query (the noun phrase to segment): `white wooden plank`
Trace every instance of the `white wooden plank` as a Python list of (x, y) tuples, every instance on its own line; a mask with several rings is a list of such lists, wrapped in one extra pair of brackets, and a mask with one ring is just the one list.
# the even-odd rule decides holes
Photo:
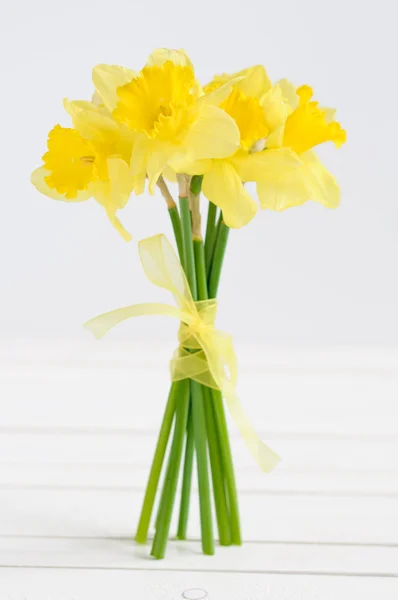
[[(272, 541), (321, 542), (379, 544), (398, 544), (398, 519), (396, 498), (369, 498), (321, 496), (283, 496), (273, 495), (266, 497), (256, 494), (241, 494), (240, 503), (244, 539), (256, 541)], [(143, 498), (143, 492), (58, 490), (45, 489), (41, 490), (0, 490), (0, 535), (112, 537), (128, 538), (135, 531)], [(189, 535), (194, 538), (200, 535), (197, 497), (193, 496), (189, 524)], [(176, 532), (176, 508), (170, 535)]]
[[(50, 367), (45, 365), (28, 369), (3, 369), (0, 381), (2, 392), (2, 401), (18, 400), (27, 403), (33, 399), (39, 403), (52, 399), (56, 406), (67, 400), (72, 402), (70, 409), (75, 410), (74, 396), (79, 395), (79, 400), (116, 401), (116, 408), (125, 406), (123, 399), (129, 403), (130, 409), (134, 408), (134, 400), (140, 405), (144, 399), (152, 398), (153, 407), (162, 406), (168, 391), (169, 379), (166, 363), (157, 369), (151, 368), (136, 368), (133, 363), (129, 367), (117, 368)], [(251, 401), (260, 409), (263, 403), (271, 417), (279, 416), (278, 401), (283, 401), (282, 411), (287, 406), (298, 415), (307, 409), (314, 409), (316, 415), (321, 407), (329, 412), (333, 409), (338, 410), (345, 407), (348, 416), (353, 415), (355, 410), (361, 415), (375, 414), (394, 407), (392, 403), (398, 386), (398, 377), (368, 376), (364, 373), (347, 376), (340, 373), (291, 373), (282, 371), (278, 373), (268, 373), (260, 368), (253, 371), (241, 369), (239, 387), (240, 394), (247, 402)], [(87, 422), (87, 426), (110, 425), (107, 421), (99, 422), (95, 420)], [(62, 421), (58, 419), (52, 424), (63, 425)], [(375, 406), (375, 399), (381, 404)]]
[[(240, 493), (287, 494), (324, 494), (337, 495), (398, 496), (398, 470), (388, 470), (384, 468), (369, 470), (352, 469), (314, 468), (303, 466), (295, 468), (286, 466), (284, 462), (279, 465), (277, 470), (268, 476), (258, 471), (257, 465), (245, 465), (236, 459), (236, 474)], [(116, 489), (144, 491), (149, 471), (154, 444), (140, 463), (113, 463), (83, 462), (79, 463), (55, 462), (47, 463), (26, 461), (18, 462), (0, 463), (0, 489), (64, 488), (73, 489)]]
[[(95, 345), (101, 348), (100, 358), (90, 359), (91, 348), (75, 345), (70, 348), (54, 344), (55, 359), (47, 352), (37, 360), (31, 348), (23, 360), (16, 350), (9, 360), (0, 360), (0, 407), (2, 411), (2, 427), (100, 427), (157, 429), (169, 385), (167, 366), (169, 353), (145, 349), (139, 352), (135, 346), (127, 346), (124, 353), (118, 346), (110, 345)], [(250, 416), (257, 424), (259, 430), (282, 433), (286, 432), (348, 435), (393, 436), (397, 439), (396, 400), (398, 389), (398, 353), (390, 351), (367, 354), (359, 351), (331, 352), (315, 353), (289, 350), (286, 357), (281, 350), (276, 355), (251, 352), (243, 353), (240, 372), (239, 393)]]
[[(398, 428), (396, 402), (398, 387), (397, 351), (267, 351), (251, 348), (241, 359), (239, 392), (246, 409), (265, 439), (285, 458), (281, 466), (271, 477), (263, 476), (254, 465), (232, 426), (232, 439), (240, 491), (245, 540), (255, 542), (234, 550), (233, 559), (221, 548), (210, 564), (212, 569), (231, 569), (229, 574), (213, 573), (214, 577), (236, 577), (231, 570), (265, 570), (267, 574), (239, 575), (245, 590), (249, 577), (274, 578), (271, 571), (301, 572), (300, 577), (280, 575), (278, 584), (287, 586), (270, 588), (270, 597), (301, 597), (328, 598), (330, 580), (336, 583), (336, 598), (396, 597), (396, 587), (368, 587), (360, 577), (337, 577), (338, 572), (367, 576), (367, 581), (396, 583), (396, 579), (373, 579), (368, 577), (397, 575), (398, 515), (396, 496), (398, 489)], [(134, 531), (142, 500), (143, 490), (168, 387), (167, 363), (169, 348), (153, 353), (153, 348), (113, 345), (45, 345), (32, 355), (32, 347), (16, 345), (11, 353), (4, 353), (0, 343), (0, 457), (0, 562), (13, 559), (13, 566), (27, 564), (42, 568), (24, 571), (24, 575), (40, 573), (43, 591), (54, 595), (50, 581), (61, 573), (57, 567), (96, 568), (117, 569), (113, 592), (126, 568), (164, 568), (189, 569), (209, 567), (194, 541), (181, 548), (175, 543), (169, 560), (156, 563), (143, 559), (128, 537)], [(197, 497), (193, 498), (189, 534), (196, 539), (200, 534)], [(239, 599), (248, 597), (236, 586), (219, 585), (231, 597), (235, 590)], [(264, 589), (256, 587), (251, 596), (265, 598)], [(10, 580), (19, 569), (1, 570)], [(143, 581), (169, 574), (152, 572)], [(147, 597), (161, 597), (153, 587)], [(94, 585), (92, 596), (98, 598), (98, 585)], [(207, 573), (190, 586), (198, 587)], [(308, 579), (308, 590), (297, 584)], [(318, 573), (317, 577), (307, 577), (305, 573)], [(334, 576), (321, 577), (322, 571)]]
[(182, 592), (194, 588), (204, 589), (208, 594), (208, 600), (373, 600), (396, 600), (398, 593), (398, 580), (385, 578), (360, 578), (356, 577), (259, 574), (252, 574), (204, 572), (166, 572), (158, 571), (144, 572), (136, 571), (36, 569), (0, 569), (1, 582), (0, 599), (5, 600), (98, 600), (130, 600), (134, 598), (138, 600), (182, 600)]
[[(140, 366), (162, 366), (165, 356), (169, 358), (177, 339), (177, 327), (175, 328), (176, 336), (167, 343), (161, 340), (151, 341), (140, 340), (136, 342), (132, 336), (131, 341), (109, 338), (98, 342), (89, 335), (84, 339), (52, 338), (12, 338), (0, 340), (0, 364), (9, 365), (76, 365), (91, 366), (108, 368), (114, 366), (130, 366), (132, 361)], [(302, 372), (306, 370), (357, 372), (362, 370), (389, 373), (398, 371), (398, 346), (317, 346), (269, 345), (252, 341), (248, 342), (236, 339), (235, 346), (239, 361), (242, 366), (266, 367), (271, 370), (279, 369)]]
[(354, 552), (347, 546), (328, 546), (261, 543), (247, 543), (240, 547), (216, 547), (218, 561), (202, 554), (200, 543), (172, 541), (168, 544), (167, 557), (164, 561), (157, 561), (148, 556), (150, 545), (138, 545), (130, 540), (112, 539), (22, 538), (0, 538), (0, 565), (9, 566), (98, 568), (107, 569), (163, 569), (197, 571), (216, 571), (250, 573), (262, 572), (279, 573), (289, 572), (298, 573), (368, 575), (398, 577), (398, 547), (357, 547)]
[[(152, 458), (156, 443), (156, 435), (121, 435), (49, 434), (45, 435), (27, 434), (7, 434), (3, 432), (0, 436), (0, 455), (4, 463), (42, 463), (46, 464), (77, 463), (83, 465), (89, 463), (109, 465), (118, 464), (133, 464), (136, 468), (145, 470)], [(393, 471), (398, 471), (398, 442), (391, 441), (374, 443), (360, 440), (330, 440), (295, 439), (291, 440), (282, 438), (271, 440), (265, 438), (280, 455), (283, 460), (283, 468), (297, 473), (316, 470), (351, 471), (356, 470), (361, 473), (379, 470), (393, 472), (391, 479), (396, 483)], [(262, 474), (260, 470), (254, 467), (254, 463), (241, 438), (234, 435), (232, 444), (237, 468), (251, 471), (253, 487), (266, 487), (274, 479), (272, 474), (268, 477)], [(374, 479), (374, 486), (378, 485), (377, 475)]]

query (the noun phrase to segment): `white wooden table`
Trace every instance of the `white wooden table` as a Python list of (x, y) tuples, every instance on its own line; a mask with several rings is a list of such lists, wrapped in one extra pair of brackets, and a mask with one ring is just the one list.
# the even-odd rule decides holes
[(201, 555), (196, 491), (192, 507), (188, 542), (170, 542), (165, 561), (150, 560), (148, 547), (137, 547), (131, 538), (137, 522), (145, 484), (168, 387), (167, 360), (169, 349), (119, 344), (115, 342), (18, 342), (0, 345), (0, 600), (75, 600), (180, 599), (183, 592), (194, 587), (207, 590), (209, 600), (338, 600), (398, 599), (398, 350), (344, 349), (303, 350), (238, 347), (241, 367), (239, 393), (248, 413), (265, 440), (284, 458), (280, 467), (269, 477), (259, 472), (231, 423), (232, 441), (239, 486), (245, 543), (242, 548), (217, 548), (214, 558)]

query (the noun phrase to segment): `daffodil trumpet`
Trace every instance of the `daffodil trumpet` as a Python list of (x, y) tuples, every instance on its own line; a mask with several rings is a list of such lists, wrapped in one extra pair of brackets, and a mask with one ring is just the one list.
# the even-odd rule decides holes
[[(159, 191), (166, 203), (179, 257), (163, 235), (155, 235), (138, 243), (142, 263), (149, 280), (173, 294), (176, 305), (154, 304), (135, 305), (96, 317), (85, 324), (98, 338), (124, 319), (144, 315), (166, 315), (179, 319), (178, 348), (171, 362), (171, 386), (156, 446), (136, 534), (137, 543), (146, 543), (152, 522), (155, 527), (151, 553), (157, 559), (164, 558), (180, 479), (182, 479), (177, 538), (183, 540), (187, 538), (194, 461), (196, 457), (203, 553), (214, 554), (213, 507), (221, 546), (242, 543), (237, 491), (224, 406), (228, 409), (248, 448), (263, 471), (270, 472), (280, 458), (258, 438), (241, 407), (236, 391), (237, 364), (231, 337), (215, 328), (216, 299), (230, 231), (247, 226), (261, 209), (279, 212), (313, 201), (332, 209), (340, 204), (340, 187), (315, 153), (318, 146), (329, 141), (339, 148), (346, 140), (346, 132), (335, 119), (335, 110), (319, 105), (309, 84), (296, 87), (284, 78), (272, 84), (264, 67), (258, 64), (235, 73), (217, 75), (204, 87), (198, 82), (192, 62), (183, 50), (155, 49), (141, 70), (102, 64), (92, 70), (94, 93), (90, 100), (63, 100), (70, 121), (67, 126), (58, 124), (50, 130), (41, 166), (32, 173), (31, 181), (41, 193), (55, 200), (76, 204), (93, 198), (103, 209), (109, 221), (126, 242), (133, 238), (118, 216), (132, 196)], [(201, 231), (201, 196), (208, 200), (206, 232), (204, 242)], [(178, 184), (179, 198), (176, 203), (167, 184)], [(154, 509), (163, 472), (164, 476), (155, 518)]]

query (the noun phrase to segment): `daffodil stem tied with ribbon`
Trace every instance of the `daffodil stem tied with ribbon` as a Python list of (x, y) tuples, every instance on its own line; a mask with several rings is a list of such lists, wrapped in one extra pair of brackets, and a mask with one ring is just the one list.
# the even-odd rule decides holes
[[(190, 380), (191, 417), (193, 424), (194, 445), (196, 452), (200, 505), (200, 514), (202, 537), (202, 546), (204, 554), (214, 554), (214, 548), (211, 501), (208, 462), (206, 425), (202, 387), (198, 382)], [(179, 199), (183, 238), (183, 245), (187, 278), (194, 301), (198, 301), (198, 288), (196, 276), (195, 257), (192, 235), (191, 215), (188, 196)]]
[[(145, 273), (152, 283), (171, 292), (177, 305), (150, 303), (132, 305), (106, 313), (88, 321), (85, 326), (99, 339), (114, 326), (129, 318), (147, 315), (161, 315), (174, 317), (180, 321), (179, 344), (171, 362), (172, 385), (150, 473), (136, 536), (138, 542), (144, 543), (147, 537), (171, 428), (174, 420), (173, 436), (169, 452), (155, 525), (155, 532), (151, 553), (153, 557), (161, 560), (165, 555), (181, 468), (185, 437), (187, 436), (184, 473), (187, 478), (183, 485), (180, 513), (180, 533), (185, 534), (189, 508), (192, 468), (192, 439), (197, 468), (202, 545), (204, 554), (214, 554), (213, 520), (211, 495), (213, 490), (220, 543), (224, 545), (241, 544), (238, 503), (230, 448), (223, 407), (223, 398), (248, 449), (262, 470), (269, 473), (277, 464), (280, 458), (261, 441), (248, 420), (236, 393), (237, 363), (231, 336), (215, 328), (217, 304), (215, 298), (208, 298), (202, 239), (193, 239), (189, 197), (180, 193), (180, 211), (184, 260), (183, 265), (165, 236), (159, 234), (139, 242), (140, 257)], [(219, 278), (227, 237), (220, 233), (224, 225), (221, 219), (215, 246), (212, 268)], [(180, 188), (187, 192), (184, 179)], [(210, 486), (210, 469), (214, 489)], [(204, 298), (198, 299), (198, 289)]]
[[(221, 545), (241, 544), (240, 520), (234, 471), (222, 397), (219, 391), (191, 380), (189, 384), (189, 391), (175, 382), (172, 386), (156, 449), (136, 538), (140, 542), (146, 542), (150, 516), (160, 475), (159, 462), (164, 459), (166, 446), (165, 433), (171, 435), (170, 412), (176, 411), (176, 423), (165, 477), (156, 518), (156, 531), (151, 553), (156, 558), (163, 558), (166, 548), (182, 455), (182, 425), (179, 414), (186, 424), (185, 455), (182, 472), (182, 482), (177, 539), (186, 540), (191, 496), (194, 454), (196, 456), (203, 553), (214, 554), (210, 472), (219, 540)], [(206, 263), (204, 245), (200, 235), (193, 236), (189, 197), (184, 196), (179, 198), (182, 239), (182, 249), (180, 253), (193, 299), (208, 301), (208, 269)], [(217, 291), (229, 230), (223, 223), (221, 214), (219, 224), (213, 229), (214, 241), (211, 275), (213, 294)], [(197, 196), (200, 192), (200, 187), (193, 190)]]
[[(63, 100), (69, 119), (67, 126), (56, 124), (49, 133), (41, 165), (32, 172), (31, 181), (38, 191), (53, 200), (76, 204), (94, 199), (123, 240), (130, 241), (132, 236), (118, 217), (133, 195), (161, 193), (166, 203), (179, 256), (162, 233), (139, 241), (138, 248), (145, 275), (155, 285), (172, 294), (175, 304), (153, 303), (135, 304), (106, 313), (87, 321), (86, 326), (98, 339), (120, 322), (133, 317), (156, 314), (175, 318), (178, 323), (178, 346), (170, 363), (171, 385), (154, 454), (135, 538), (144, 545), (154, 530), (151, 555), (157, 559), (164, 558), (174, 515), (177, 519), (177, 538), (184, 541), (189, 533), (189, 517), (194, 474), (198, 483), (202, 551), (210, 555), (215, 552), (215, 524), (220, 545), (242, 544), (237, 491), (224, 405), (252, 456), (264, 473), (273, 470), (280, 458), (260, 440), (247, 418), (236, 391), (238, 369), (231, 335), (215, 328), (218, 289), (230, 230), (246, 227), (260, 209), (281, 212), (313, 200), (330, 209), (340, 204), (340, 187), (315, 153), (316, 147), (329, 141), (339, 148), (346, 140), (346, 132), (335, 119), (335, 110), (319, 104), (310, 85), (295, 86), (285, 78), (273, 83), (261, 64), (230, 74), (217, 75), (204, 86), (197, 80), (194, 67), (185, 51), (160, 48), (151, 53), (145, 65), (137, 71), (121, 66), (101, 64), (92, 69), (94, 93), (90, 100)], [(208, 202), (206, 233), (202, 240), (201, 194)], [(178, 183), (179, 201), (175, 202), (167, 183)]]

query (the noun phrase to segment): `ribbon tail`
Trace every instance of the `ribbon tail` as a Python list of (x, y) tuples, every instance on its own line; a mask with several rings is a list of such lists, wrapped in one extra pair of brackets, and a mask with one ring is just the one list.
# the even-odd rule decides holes
[(280, 457), (262, 441), (251, 425), (249, 419), (245, 413), (238, 397), (234, 389), (229, 389), (222, 392), (230, 413), (238, 428), (242, 436), (247, 447), (259, 466), (264, 472), (269, 473), (276, 467), (280, 460)]
[(121, 322), (133, 317), (154, 315), (165, 316), (170, 316), (180, 320), (182, 315), (182, 311), (176, 307), (170, 305), (159, 303), (145, 303), (128, 306), (105, 313), (87, 321), (83, 326), (94, 334), (97, 339), (101, 339), (108, 331)]

